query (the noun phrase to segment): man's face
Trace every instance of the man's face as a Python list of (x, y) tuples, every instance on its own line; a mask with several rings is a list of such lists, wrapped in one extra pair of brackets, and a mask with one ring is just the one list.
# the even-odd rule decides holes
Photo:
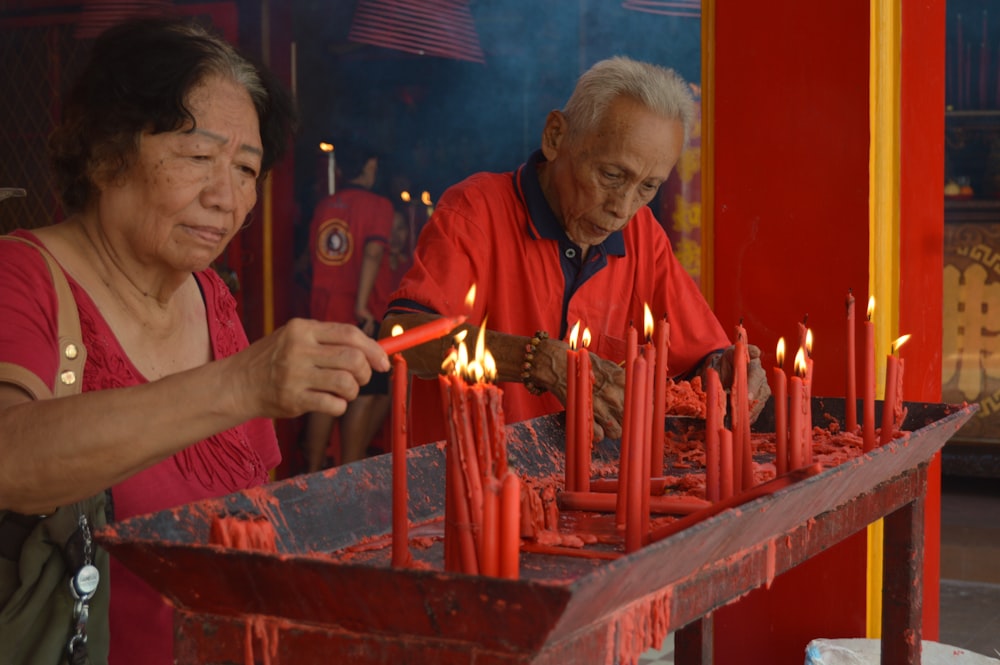
[(570, 239), (583, 248), (600, 244), (613, 232), (624, 228), (640, 207), (650, 202), (677, 162), (683, 148), (683, 124), (656, 114), (631, 98), (621, 97), (612, 103), (604, 118), (593, 131), (575, 136), (568, 135), (565, 116), (556, 111), (549, 115), (543, 137), (543, 151), (548, 161), (542, 167), (540, 178), (545, 195)]

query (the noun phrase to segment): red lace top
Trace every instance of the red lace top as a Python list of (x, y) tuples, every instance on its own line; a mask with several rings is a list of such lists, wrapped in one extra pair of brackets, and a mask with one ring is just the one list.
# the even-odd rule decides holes
[[(269, 472), (281, 459), (272, 422), (257, 418), (188, 447), (112, 488), (116, 520), (225, 494), (266, 483)], [(51, 388), (58, 365), (56, 299), (44, 260), (33, 248), (14, 242), (0, 242), (0, 356), (0, 360), (27, 368)], [(167, 665), (173, 662), (173, 630), (172, 611), (159, 594), (111, 557), (111, 649), (109, 662), (113, 665), (138, 663)], [(126, 355), (105, 320), (83, 288), (67, 275), (78, 306), (84, 343), (88, 352), (82, 387), (84, 392), (136, 385), (147, 382)], [(212, 270), (195, 274), (204, 297), (213, 355), (216, 360), (233, 354), (249, 345), (233, 299), (222, 281)], [(14, 232), (37, 243), (37, 238), (25, 231)]]

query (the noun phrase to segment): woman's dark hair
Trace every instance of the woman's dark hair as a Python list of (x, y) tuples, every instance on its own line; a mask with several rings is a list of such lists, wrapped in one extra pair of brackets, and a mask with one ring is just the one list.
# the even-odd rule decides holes
[(68, 215), (82, 210), (96, 191), (91, 175), (96, 167), (112, 178), (128, 169), (138, 149), (138, 138), (143, 131), (157, 133), (176, 131), (187, 124), (194, 125), (194, 118), (186, 103), (190, 91), (210, 76), (221, 76), (247, 89), (258, 116), (263, 147), (261, 179), (282, 156), (297, 121), (291, 97), (267, 69), (254, 63), (222, 38), (190, 20), (147, 18), (124, 22), (105, 31), (94, 44), (89, 61), (65, 100), (60, 124), (49, 139), (49, 152), (60, 198)]

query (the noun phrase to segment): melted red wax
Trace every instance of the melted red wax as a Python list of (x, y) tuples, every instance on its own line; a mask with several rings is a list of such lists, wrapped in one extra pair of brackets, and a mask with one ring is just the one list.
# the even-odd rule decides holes
[[(271, 520), (264, 516), (245, 517), (241, 516), (217, 516), (211, 521), (209, 543), (240, 550), (256, 550), (277, 554), (277, 535)], [(270, 665), (277, 656), (278, 640), (278, 626), (272, 621), (260, 616), (252, 616), (247, 619), (245, 632), (244, 659), (246, 665), (255, 665), (254, 644), (259, 642), (263, 665)]]

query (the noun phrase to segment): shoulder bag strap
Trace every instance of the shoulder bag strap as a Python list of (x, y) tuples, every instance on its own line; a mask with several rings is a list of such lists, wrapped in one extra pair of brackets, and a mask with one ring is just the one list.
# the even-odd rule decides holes
[(3, 236), (9, 240), (15, 240), (34, 247), (45, 260), (51, 275), (58, 304), (57, 318), (60, 358), (60, 365), (53, 389), (53, 395), (57, 397), (75, 394), (80, 392), (86, 357), (86, 349), (83, 343), (78, 311), (70, 286), (62, 269), (46, 248), (29, 240), (16, 236)]

